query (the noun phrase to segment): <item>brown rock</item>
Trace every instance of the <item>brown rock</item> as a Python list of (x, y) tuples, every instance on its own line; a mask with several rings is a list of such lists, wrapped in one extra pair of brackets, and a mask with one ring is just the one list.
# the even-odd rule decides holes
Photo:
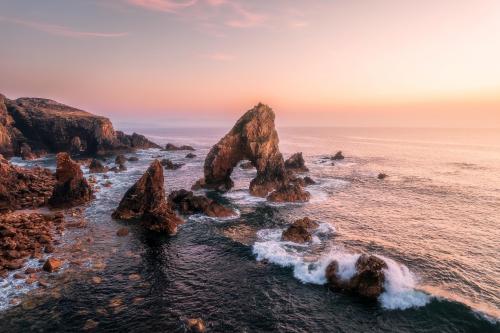
[(127, 160), (125, 156), (121, 154), (119, 155), (117, 155), (115, 159), (115, 164), (119, 165), (123, 165), (125, 164)]
[(290, 170), (296, 172), (306, 172), (310, 170), (305, 166), (305, 161), (303, 157), (302, 152), (299, 152), (294, 154), (289, 158), (285, 161), (285, 166), (287, 170)]
[(118, 229), (117, 233), (116, 231), (117, 236), (122, 237), (124, 237), (128, 235), (129, 233), (129, 229), (125, 227), (121, 227), (123, 228)]
[(289, 241), (301, 244), (312, 240), (311, 232), (315, 230), (319, 224), (312, 220), (307, 217), (297, 220), (284, 231), (282, 235), (282, 240)]
[(165, 149), (163, 150), (170, 151), (176, 151), (183, 150), (194, 151), (195, 149), (191, 146), (187, 145), (183, 145), (179, 147), (173, 144), (169, 143), (165, 146)]
[(377, 177), (379, 180), (382, 180), (388, 177), (388, 175), (384, 173), (379, 173)]
[(175, 170), (180, 168), (185, 164), (179, 163), (174, 163), (169, 159), (162, 159), (160, 163), (166, 168), (164, 169), (171, 170)]
[(384, 291), (384, 286), (385, 278), (384, 271), (387, 267), (387, 265), (381, 258), (371, 255), (362, 254), (358, 259), (355, 265), (356, 271), (355, 275), (348, 280), (342, 280), (338, 275), (339, 269), (337, 261), (332, 261), (328, 266), (325, 273), (330, 287), (334, 289), (344, 290), (358, 294), (364, 297), (375, 299)]
[(48, 272), (53, 272), (59, 270), (59, 269), (62, 265), (62, 263), (59, 259), (53, 258), (48, 258), (43, 266), (43, 270), (47, 271)]
[(204, 333), (206, 330), (206, 326), (203, 320), (199, 318), (189, 318), (191, 319), (186, 319), (184, 322), (188, 331), (188, 332), (199, 333)]
[(89, 166), (89, 171), (92, 173), (104, 173), (108, 171), (109, 171), (108, 167), (105, 167), (100, 161), (96, 159), (92, 159), (92, 160)]
[(272, 202), (307, 202), (310, 198), (310, 193), (304, 190), (299, 184), (295, 183), (290, 183), (281, 186), (275, 191), (270, 194), (267, 199)]
[(73, 161), (67, 153), (59, 153), (57, 156), (57, 165), (56, 176), (57, 182), (53, 192), (52, 196), (49, 200), (49, 204), (54, 207), (67, 207), (82, 204), (90, 201), (93, 197), (92, 190), (86, 179), (84, 177), (79, 165)]
[(182, 189), (178, 191), (174, 191), (169, 195), (168, 200), (174, 209), (185, 215), (189, 215), (201, 213), (211, 217), (227, 217), (234, 216), (235, 212), (231, 209), (221, 205), (214, 201), (204, 196), (200, 196), (194, 195), (192, 191)]
[(259, 104), (244, 114), (237, 122), (228, 134), (227, 134), (211, 149), (206, 158), (204, 166), (204, 178), (195, 184), (195, 188), (202, 187), (224, 191), (230, 190), (234, 184), (230, 177), (233, 169), (241, 160), (248, 160), (257, 168), (257, 177), (251, 181), (250, 192), (254, 195), (264, 197), (285, 182), (287, 177), (283, 158), (278, 146), (279, 141), (277, 132), (274, 123), (275, 115), (271, 108), (263, 104)]
[(163, 168), (157, 159), (151, 165), (146, 172), (125, 194), (118, 207), (113, 214), (113, 218), (128, 220), (126, 219), (138, 218), (145, 227), (150, 230), (160, 232), (166, 232), (169, 234), (175, 234), (177, 230), (177, 226), (184, 222), (176, 216), (171, 207), (165, 199)]

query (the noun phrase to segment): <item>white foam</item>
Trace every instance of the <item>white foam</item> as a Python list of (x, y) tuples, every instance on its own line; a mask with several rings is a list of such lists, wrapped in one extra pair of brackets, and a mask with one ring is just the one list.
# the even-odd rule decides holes
[(225, 197), (229, 199), (236, 204), (243, 205), (255, 205), (264, 202), (266, 202), (266, 199), (261, 197), (252, 196), (249, 192), (248, 190), (232, 190), (224, 194)]
[(198, 221), (209, 220), (218, 222), (222, 222), (229, 221), (237, 219), (241, 216), (241, 214), (240, 210), (233, 208), (233, 210), (235, 214), (231, 216), (225, 217), (214, 217), (208, 216), (204, 214), (194, 214), (188, 217), (189, 220)]
[[(338, 262), (340, 279), (347, 280), (354, 276), (356, 272), (355, 264), (361, 254), (346, 251), (342, 248), (333, 248), (319, 255), (311, 252), (311, 246), (317, 246), (321, 241), (319, 235), (323, 233), (334, 232), (335, 229), (326, 223), (322, 223), (313, 236), (312, 244), (298, 244), (290, 242), (281, 241), (281, 235), (284, 229), (268, 229), (260, 230), (257, 234), (258, 239), (253, 246), (253, 252), (257, 257), (258, 261), (267, 260), (272, 263), (284, 267), (292, 267), (294, 276), (303, 283), (322, 284), (327, 283), (325, 272), (327, 266), (334, 260)], [(415, 275), (405, 266), (389, 258), (379, 256), (389, 266), (384, 271), (386, 279), (384, 286), (385, 290), (379, 297), (380, 304), (385, 308), (390, 310), (424, 306), (431, 300), (429, 295), (415, 289), (417, 282)]]

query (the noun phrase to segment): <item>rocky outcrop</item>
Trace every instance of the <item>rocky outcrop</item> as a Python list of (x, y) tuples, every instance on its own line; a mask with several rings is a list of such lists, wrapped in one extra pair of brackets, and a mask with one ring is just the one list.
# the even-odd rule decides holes
[(113, 218), (125, 220), (138, 218), (147, 229), (158, 232), (165, 232), (173, 236), (177, 231), (177, 226), (184, 222), (178, 218), (165, 198), (164, 181), (163, 169), (159, 161), (155, 159), (146, 172), (125, 194), (118, 207), (113, 214)]
[(82, 204), (90, 201), (93, 197), (93, 193), (92, 189), (84, 176), (79, 164), (73, 161), (70, 157), (68, 153), (59, 153), (57, 156), (56, 183), (51, 197), (49, 200), (49, 204), (53, 207), (69, 207)]
[(115, 132), (109, 119), (92, 114), (51, 100), (39, 98), (21, 98), (11, 101), (0, 94), (0, 154), (4, 154), (8, 157), (15, 155), (21, 156), (21, 146), (26, 152), (27, 146), (36, 155), (40, 152), (47, 152), (51, 153), (64, 152), (75, 154), (90, 155), (103, 154), (111, 152), (141, 148), (160, 148), (142, 136), (137, 134), (127, 135), (122, 132)]
[(305, 165), (305, 160), (304, 160), (302, 152), (299, 152), (294, 154), (289, 158), (285, 161), (285, 165), (286, 169), (291, 171), (298, 172), (308, 172), (309, 170)]
[(96, 159), (92, 159), (91, 163), (89, 165), (89, 172), (92, 173), (105, 173), (110, 170), (107, 168), (109, 167), (104, 166), (100, 161)]
[(388, 175), (384, 173), (379, 173), (377, 177), (379, 180), (383, 180), (388, 177)]
[(193, 192), (182, 189), (183, 190), (174, 191), (169, 195), (168, 200), (175, 209), (180, 213), (185, 215), (200, 214), (204, 214), (211, 217), (230, 217), (235, 215), (235, 212), (231, 209), (219, 204), (216, 202), (204, 196), (198, 196), (193, 194)]
[(162, 147), (149, 140), (143, 135), (138, 134), (134, 132), (132, 135), (128, 135), (121, 131), (116, 131), (116, 135), (118, 140), (121, 144), (134, 149), (143, 149), (156, 148), (160, 149)]
[(194, 151), (195, 149), (193, 147), (188, 145), (184, 145), (180, 146), (180, 147), (170, 143), (167, 143), (164, 149), (162, 150), (169, 151), (183, 151), (181, 150)]
[(169, 159), (162, 159), (160, 163), (162, 163), (160, 164), (166, 168), (164, 169), (171, 170), (176, 170), (182, 167), (185, 164), (179, 163), (175, 163), (173, 162)]
[(21, 268), (29, 257), (33, 258), (42, 259), (43, 252), (47, 253), (52, 251), (54, 238), (62, 233), (64, 229), (64, 219), (62, 214), (16, 213), (0, 214), (0, 278), (8, 271)]
[(305, 202), (309, 201), (310, 197), (310, 193), (304, 190), (300, 183), (296, 182), (291, 182), (286, 184), (282, 185), (276, 190), (271, 193), (267, 198), (269, 201), (278, 203), (283, 202)]
[(284, 231), (282, 235), (282, 240), (289, 241), (302, 244), (303, 243), (308, 242), (312, 240), (312, 232), (318, 228), (318, 223), (314, 221), (307, 217), (297, 220)]
[(263, 104), (259, 104), (244, 114), (237, 122), (228, 134), (223, 137), (209, 152), (204, 163), (204, 178), (196, 183), (195, 188), (202, 187), (222, 191), (226, 191), (233, 187), (233, 182), (230, 177), (234, 167), (242, 160), (249, 160), (257, 170), (257, 176), (251, 181), (250, 192), (254, 195), (264, 197), (284, 183), (286, 183), (287, 177), (283, 157), (278, 148), (279, 141), (274, 122), (275, 114), (271, 108)]
[(0, 212), (14, 210), (39, 207), (45, 205), (51, 196), (56, 181), (55, 178), (50, 170), (38, 167), (28, 169), (15, 166), (10, 163), (0, 155)]
[(384, 284), (385, 280), (384, 269), (387, 269), (387, 264), (380, 258), (376, 256), (363, 254), (357, 259), (355, 266), (356, 271), (354, 275), (348, 279), (342, 279), (339, 275), (339, 265), (337, 261), (333, 261), (326, 267), (326, 276), (329, 286), (333, 289), (346, 291), (358, 294), (364, 297), (375, 299), (384, 291)]

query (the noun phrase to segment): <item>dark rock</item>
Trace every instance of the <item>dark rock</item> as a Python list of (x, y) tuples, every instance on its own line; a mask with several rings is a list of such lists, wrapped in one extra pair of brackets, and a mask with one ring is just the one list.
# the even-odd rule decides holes
[(283, 159), (278, 146), (279, 141), (277, 132), (274, 125), (275, 115), (271, 108), (261, 103), (244, 114), (237, 122), (228, 134), (223, 137), (209, 152), (204, 163), (204, 178), (198, 181), (193, 188), (206, 188), (227, 191), (234, 185), (230, 177), (234, 167), (242, 160), (248, 160), (257, 168), (257, 176), (250, 182), (250, 194), (264, 197), (277, 188), (286, 183), (288, 178)]
[(49, 200), (49, 204), (54, 207), (68, 207), (82, 204), (88, 202), (93, 198), (92, 189), (87, 181), (84, 177), (79, 165), (71, 159), (68, 153), (59, 153), (57, 156), (57, 161), (56, 178), (57, 182), (55, 186), (51, 197)]
[(206, 332), (206, 326), (203, 320), (199, 318), (190, 318), (192, 319), (188, 319), (184, 320), (184, 322), (188, 331), (188, 332), (195, 333), (202, 333)]
[(314, 185), (317, 184), (316, 181), (315, 181), (311, 178), (308, 176), (304, 177), (303, 179), (306, 186), (310, 185)]
[(282, 235), (282, 240), (289, 241), (301, 244), (312, 240), (312, 231), (318, 228), (318, 223), (312, 220), (307, 217), (297, 220), (284, 231)]
[(192, 151), (196, 150), (191, 146), (187, 145), (183, 145), (179, 147), (173, 144), (169, 143), (165, 146), (164, 150), (169, 151), (181, 151), (183, 150)]
[(345, 158), (342, 153), (342, 151), (339, 151), (330, 159), (335, 160), (343, 160)]
[(356, 273), (350, 279), (344, 280), (339, 277), (339, 266), (337, 261), (332, 261), (326, 269), (326, 276), (329, 285), (332, 289), (343, 290), (355, 293), (368, 298), (376, 299), (384, 290), (384, 286), (385, 278), (384, 269), (387, 269), (387, 265), (381, 258), (371, 255), (362, 254), (355, 263)]
[(196, 155), (192, 153), (188, 153), (185, 157), (186, 158), (190, 158), (191, 159), (196, 157)]
[(125, 164), (127, 160), (125, 156), (121, 154), (119, 155), (117, 155), (115, 159), (115, 164), (119, 165), (123, 165)]
[(64, 152), (75, 154), (93, 155), (122, 150), (159, 147), (142, 136), (136, 134), (128, 135), (121, 132), (115, 132), (109, 119), (102, 117), (46, 99), (38, 98), (21, 98), (11, 101), (0, 94), (0, 152), (7, 156), (20, 155), (29, 156), (25, 148), (21, 153), (21, 147), (24, 142), (35, 152), (44, 151), (53, 153)]
[(132, 156), (128, 158), (128, 161), (131, 162), (135, 162), (139, 161), (139, 158), (135, 156)]
[(90, 162), (89, 169), (90, 173), (104, 173), (108, 171), (109, 171), (109, 169), (103, 165), (100, 161), (96, 159), (92, 159), (91, 164)]
[(379, 180), (382, 180), (388, 177), (388, 175), (384, 173), (379, 173), (377, 177)]
[(285, 167), (289, 170), (291, 170), (297, 172), (306, 172), (310, 170), (305, 166), (305, 161), (303, 157), (302, 152), (298, 152), (298, 153), (293, 154), (290, 158), (285, 161)]
[(231, 209), (219, 204), (216, 202), (204, 196), (198, 196), (193, 194), (193, 192), (182, 189), (178, 191), (174, 191), (169, 195), (168, 200), (173, 207), (182, 214), (189, 215), (201, 213), (211, 217), (227, 217), (234, 216), (235, 212)]
[(161, 165), (165, 167), (165, 169), (170, 170), (176, 170), (182, 167), (185, 164), (179, 163), (174, 163), (169, 159), (162, 159), (161, 161)]
[(151, 165), (143, 176), (126, 192), (118, 207), (113, 214), (113, 218), (126, 220), (134, 218), (138, 218), (145, 227), (150, 230), (160, 232), (166, 232), (169, 234), (175, 234), (177, 230), (177, 226), (183, 222), (173, 211), (171, 206), (165, 199), (165, 195), (163, 169), (159, 161), (155, 160)]

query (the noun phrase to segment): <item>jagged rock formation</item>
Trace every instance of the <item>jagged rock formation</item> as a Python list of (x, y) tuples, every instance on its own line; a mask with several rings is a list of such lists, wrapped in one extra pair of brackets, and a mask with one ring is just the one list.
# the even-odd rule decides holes
[(277, 190), (273, 191), (267, 198), (269, 201), (276, 202), (305, 202), (309, 201), (310, 197), (310, 193), (304, 190), (299, 182), (290, 182), (280, 186)]
[(229, 208), (225, 207), (210, 199), (204, 196), (200, 196), (194, 195), (192, 191), (188, 191), (184, 189), (174, 191), (169, 195), (168, 200), (174, 208), (182, 214), (189, 215), (201, 213), (211, 217), (227, 217), (234, 216), (235, 212)]
[(49, 200), (49, 204), (53, 207), (68, 207), (82, 204), (90, 201), (93, 197), (93, 192), (91, 187), (85, 178), (79, 164), (73, 161), (70, 157), (68, 153), (59, 153), (57, 156), (57, 161), (56, 178), (57, 182), (55, 186), (51, 197)]
[(259, 104), (244, 114), (237, 122), (228, 134), (227, 134), (211, 149), (206, 158), (204, 166), (204, 178), (196, 183), (195, 188), (202, 187), (226, 191), (233, 187), (233, 182), (230, 177), (233, 169), (241, 160), (249, 160), (257, 170), (257, 177), (251, 181), (250, 192), (254, 195), (263, 197), (287, 181), (287, 175), (282, 154), (280, 153), (278, 145), (279, 141), (274, 122), (275, 114), (271, 108), (263, 104)]
[(301, 244), (312, 240), (312, 234), (311, 234), (314, 230), (318, 228), (318, 223), (314, 221), (307, 217), (297, 220), (284, 231), (282, 235), (282, 240), (289, 241)]
[(163, 169), (159, 161), (155, 159), (143, 176), (126, 192), (119, 205), (113, 214), (113, 218), (126, 220), (136, 218), (140, 219), (142, 223), (147, 229), (158, 232), (165, 232), (172, 235), (177, 232), (177, 226), (184, 222), (173, 212), (172, 208), (165, 198), (164, 181)]
[(130, 149), (160, 147), (138, 134), (127, 135), (122, 132), (115, 132), (109, 119), (102, 117), (46, 99), (36, 98), (21, 98), (11, 101), (0, 94), (0, 153), (8, 157), (15, 155), (21, 155), (21, 146), (26, 153), (28, 147), (35, 155), (41, 152), (55, 153), (60, 152), (69, 152), (73, 154), (92, 155)]
[(162, 150), (169, 151), (181, 151), (183, 150), (192, 151), (196, 150), (191, 146), (187, 145), (183, 145), (179, 147), (171, 143), (167, 143), (164, 149)]
[(356, 272), (353, 276), (346, 280), (341, 278), (339, 275), (339, 266), (337, 261), (333, 261), (326, 267), (326, 276), (329, 286), (333, 289), (342, 290), (355, 293), (368, 298), (377, 298), (384, 290), (384, 284), (385, 280), (384, 269), (387, 269), (387, 264), (381, 258), (371, 255), (362, 254), (357, 260), (355, 266)]
[(50, 170), (38, 167), (30, 169), (23, 168), (12, 165), (0, 154), (0, 212), (5, 211), (39, 207), (45, 205), (52, 194), (53, 188), (56, 182), (55, 178)]
[(302, 152), (299, 152), (294, 154), (289, 158), (285, 161), (285, 165), (286, 169), (291, 171), (298, 172), (306, 172), (310, 170), (305, 166), (305, 160), (304, 160)]
[(166, 168), (164, 169), (171, 170), (176, 170), (180, 168), (185, 164), (181, 163), (175, 163), (173, 162), (169, 159), (162, 159), (160, 163), (162, 163), (160, 164)]

